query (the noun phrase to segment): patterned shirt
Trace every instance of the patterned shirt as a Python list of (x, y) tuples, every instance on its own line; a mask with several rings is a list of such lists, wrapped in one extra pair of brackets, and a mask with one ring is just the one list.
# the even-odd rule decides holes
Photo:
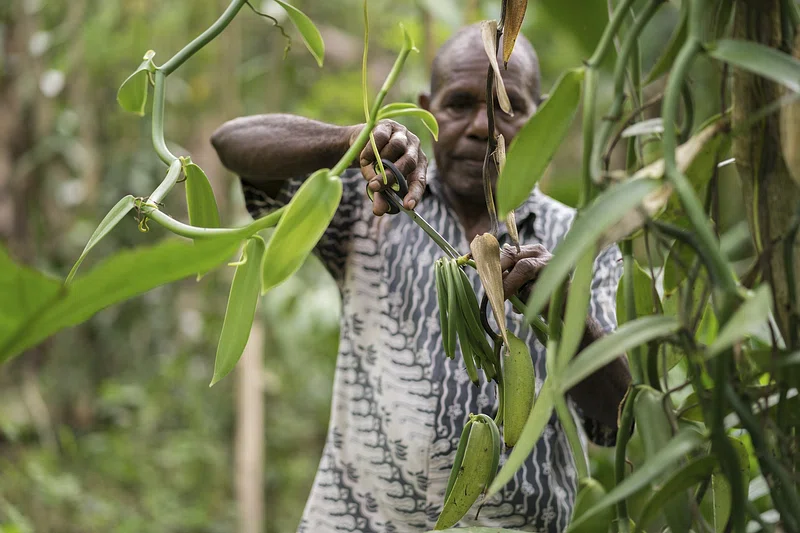
[[(337, 283), (342, 299), (340, 340), (328, 433), (320, 464), (298, 529), (300, 533), (356, 532), (405, 533), (431, 531), (440, 513), (459, 438), (470, 413), (496, 414), (495, 383), (487, 383), (482, 373), (479, 391), (469, 379), (459, 351), (453, 360), (446, 358), (442, 345), (433, 262), (445, 254), (406, 214), (375, 217), (358, 169), (343, 174), (343, 198), (334, 218), (315, 250)], [(533, 451), (509, 485), (484, 504), (476, 521), (477, 503), (457, 526), (480, 525), (553, 533), (564, 530), (572, 512), (577, 480), (573, 456), (555, 413)], [(575, 211), (535, 189), (527, 202), (516, 211), (520, 241), (526, 244), (540, 243), (552, 251), (569, 230)], [(595, 263), (590, 312), (606, 332), (616, 328), (615, 295), (620, 276), (619, 251), (614, 245), (601, 252)], [(430, 166), (426, 191), (416, 211), (463, 254), (470, 246), (453, 210), (445, 201), (434, 165)], [(247, 209), (255, 218), (287, 203), (299, 186), (301, 179), (288, 180), (274, 199), (243, 181)], [(545, 371), (545, 350), (507, 301), (508, 328), (529, 344), (535, 365), (537, 392), (541, 387)], [(591, 441), (604, 446), (614, 445), (616, 430), (582, 417), (572, 404), (574, 415)], [(467, 269), (479, 299), (483, 294), (476, 271)], [(501, 226), (500, 243), (508, 242), (508, 235)], [(510, 453), (503, 449), (501, 466)]]

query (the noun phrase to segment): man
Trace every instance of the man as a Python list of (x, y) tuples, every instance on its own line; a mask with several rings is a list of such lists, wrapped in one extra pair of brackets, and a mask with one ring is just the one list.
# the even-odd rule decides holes
[[(470, 413), (496, 414), (495, 386), (484, 381), (478, 391), (468, 378), (460, 354), (453, 360), (445, 358), (439, 326), (433, 261), (444, 254), (406, 215), (385, 216), (389, 204), (377, 193), (372, 204), (364, 191), (365, 181), (375, 194), (384, 186), (373, 170), (374, 157), (369, 145), (345, 175), (343, 198), (337, 214), (315, 251), (336, 280), (342, 295), (341, 337), (328, 435), (319, 469), (298, 531), (313, 533), (341, 531), (378, 532), (414, 532), (431, 530), (441, 510), (445, 489), (461, 431)], [(482, 164), (489, 134), (486, 118), (485, 79), (488, 66), (477, 24), (459, 31), (439, 51), (433, 65), (430, 93), (419, 96), (419, 105), (434, 114), (440, 126), (439, 139), (434, 148), (435, 165), (429, 165), (416, 136), (397, 123), (385, 120), (373, 131), (381, 156), (392, 160), (409, 180), (409, 192), (403, 200), (406, 208), (415, 209), (452, 244), (465, 253), (472, 238), (490, 228), (482, 186)], [(241, 177), (248, 208), (255, 218), (289, 201), (304, 177), (319, 168), (332, 168), (364, 126), (335, 126), (295, 116), (277, 114), (239, 118), (224, 124), (211, 138), (223, 164)], [(482, 507), (478, 520), (474, 508), (458, 525), (481, 525), (553, 532), (564, 530), (569, 519), (576, 490), (575, 462), (555, 414), (534, 450), (512, 482)], [(505, 288), (507, 296), (530, 286), (569, 227), (575, 212), (536, 190), (516, 214), (523, 251), (504, 250)], [(614, 445), (617, 410), (631, 377), (622, 357), (570, 391), (591, 440), (602, 445)], [(530, 43), (520, 35), (508, 67), (502, 73), (514, 112), (513, 118), (497, 109), (497, 129), (509, 143), (540, 104), (538, 59)], [(617, 248), (603, 250), (596, 263), (591, 306), (582, 348), (615, 327), (614, 301), (619, 275)], [(509, 312), (509, 328), (529, 343), (535, 363), (538, 389), (545, 374), (545, 351), (518, 314)], [(478, 295), (482, 294), (476, 272), (468, 270)]]

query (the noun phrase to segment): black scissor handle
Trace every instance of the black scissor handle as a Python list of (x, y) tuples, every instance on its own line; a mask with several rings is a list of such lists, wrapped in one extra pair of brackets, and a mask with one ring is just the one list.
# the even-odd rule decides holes
[[(408, 187), (406, 179), (396, 166), (386, 158), (380, 160), (384, 167), (392, 173), (399, 186), (399, 191), (395, 191), (390, 188), (380, 192), (384, 194), (389, 206), (388, 214), (396, 214), (400, 212), (402, 205), (402, 200), (408, 192)], [(377, 175), (379, 171), (376, 160), (373, 166)]]

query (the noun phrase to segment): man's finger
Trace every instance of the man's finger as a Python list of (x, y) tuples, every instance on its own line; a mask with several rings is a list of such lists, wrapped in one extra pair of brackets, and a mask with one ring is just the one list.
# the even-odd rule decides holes
[(528, 258), (541, 258), (543, 259), (551, 257), (550, 252), (541, 244), (538, 243), (534, 244), (521, 246), (520, 252), (516, 251), (515, 247), (511, 246), (506, 246), (501, 249), (501, 266), (502, 270), (506, 270), (514, 266), (518, 262)]
[(382, 147), (379, 145), (380, 154), (382, 158), (386, 158), (393, 162), (398, 160), (406, 153), (408, 146), (408, 138), (404, 130), (398, 130), (393, 132), (387, 143)]
[[(379, 122), (373, 130), (372, 133), (374, 137), (376, 146), (379, 153), (385, 147), (392, 135), (393, 129), (391, 123), (385, 122)], [(367, 142), (360, 155), (360, 166), (365, 167), (371, 164), (376, 160), (373, 148), (371, 142)]]
[(426, 176), (427, 168), (423, 161), (408, 177), (408, 187), (409, 191), (403, 201), (405, 209), (414, 209), (418, 205), (422, 198), (426, 185)]
[(521, 287), (530, 281), (535, 281), (539, 273), (545, 266), (546, 262), (533, 258), (527, 258), (517, 262), (508, 274), (503, 281), (505, 299), (509, 298), (518, 292)]
[(393, 160), (395, 165), (403, 174), (408, 180), (411, 173), (418, 167), (419, 151), (417, 147), (413, 145), (409, 145), (404, 153), (399, 159)]
[(373, 211), (374, 216), (382, 216), (388, 212), (390, 207), (387, 201), (379, 191), (374, 194)]

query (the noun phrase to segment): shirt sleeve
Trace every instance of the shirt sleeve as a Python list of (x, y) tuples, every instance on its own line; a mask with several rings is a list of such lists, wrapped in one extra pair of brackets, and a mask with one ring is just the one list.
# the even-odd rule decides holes
[[(357, 169), (348, 169), (341, 177), (343, 184), (342, 200), (331, 222), (315, 248), (314, 253), (322, 262), (340, 287), (343, 280), (347, 258), (352, 249), (352, 230), (355, 222), (361, 217), (366, 202), (365, 183)], [(278, 193), (272, 197), (243, 178), (241, 180), (246, 209), (254, 219), (260, 218), (273, 211), (288, 204), (291, 199), (308, 176), (300, 178), (293, 178), (285, 181)]]
[[(619, 248), (613, 244), (601, 252), (595, 261), (593, 282), (592, 280), (589, 314), (599, 323), (602, 330), (607, 334), (612, 332), (617, 328), (616, 305), (616, 292), (623, 270), (621, 261), (622, 257)], [(576, 410), (581, 417), (588, 439), (597, 445), (605, 447), (612, 447), (616, 445), (617, 428), (609, 426), (585, 416), (576, 405)]]

